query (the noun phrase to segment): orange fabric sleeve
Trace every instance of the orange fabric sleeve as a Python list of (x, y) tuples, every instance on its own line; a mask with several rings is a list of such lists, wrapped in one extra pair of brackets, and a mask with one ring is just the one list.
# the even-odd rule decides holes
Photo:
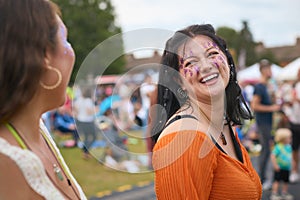
[(180, 132), (167, 135), (163, 137), (159, 140), (154, 148), (153, 157), (153, 166), (155, 170), (155, 186), (157, 198), (165, 200), (170, 199), (174, 200), (178, 199), (202, 200), (209, 199), (210, 191), (211, 190), (214, 173), (213, 172), (217, 165), (217, 160), (216, 156), (218, 153), (214, 147), (213, 143), (209, 139), (204, 133), (189, 131), (180, 131)]

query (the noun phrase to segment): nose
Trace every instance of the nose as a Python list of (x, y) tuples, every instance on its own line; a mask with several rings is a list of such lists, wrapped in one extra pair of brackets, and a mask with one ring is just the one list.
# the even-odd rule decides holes
[(213, 63), (209, 62), (205, 59), (201, 59), (198, 63), (198, 64), (200, 68), (200, 73), (206, 73), (210, 72), (213, 66)]

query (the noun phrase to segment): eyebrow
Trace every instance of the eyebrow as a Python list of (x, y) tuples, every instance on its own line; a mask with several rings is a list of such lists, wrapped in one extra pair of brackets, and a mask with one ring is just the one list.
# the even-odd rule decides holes
[(187, 59), (198, 58), (198, 57), (193, 55), (193, 56), (186, 57), (183, 61), (186, 61)]
[[(183, 58), (183, 62), (189, 59), (195, 58), (199, 58), (198, 57), (193, 55), (188, 57), (187, 56), (184, 60)], [(205, 53), (206, 53), (212, 49), (216, 49), (216, 47), (212, 46), (210, 47), (206, 49), (205, 48)], [(185, 54), (184, 53), (184, 55), (185, 55)], [(183, 57), (184, 59), (184, 56)]]
[(207, 52), (212, 49), (214, 48), (217, 49), (213, 46), (211, 46), (211, 47), (205, 50), (205, 52)]

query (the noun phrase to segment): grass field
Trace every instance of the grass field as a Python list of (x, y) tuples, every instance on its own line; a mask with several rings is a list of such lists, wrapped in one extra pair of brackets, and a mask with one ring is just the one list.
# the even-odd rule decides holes
[[(71, 171), (83, 189), (85, 193), (88, 198), (97, 195), (97, 193), (108, 190), (116, 191), (120, 187), (126, 185), (135, 185), (141, 182), (148, 181), (152, 181), (154, 177), (153, 172), (130, 174), (132, 173), (118, 171), (107, 167), (97, 161), (97, 159), (93, 157), (87, 160), (83, 159), (81, 149), (77, 148), (60, 148), (61, 152), (63, 156)], [(142, 140), (137, 140), (137, 144), (129, 144), (128, 147), (131, 152), (138, 152), (142, 153), (146, 152), (145, 142)]]

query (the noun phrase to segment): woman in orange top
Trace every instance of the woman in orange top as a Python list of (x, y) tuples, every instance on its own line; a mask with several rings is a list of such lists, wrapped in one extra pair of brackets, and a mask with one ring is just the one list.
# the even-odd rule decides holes
[(262, 192), (259, 178), (252, 165), (247, 152), (238, 139), (234, 129), (234, 125), (240, 125), (242, 120), (253, 118), (242, 96), (240, 87), (237, 83), (234, 62), (224, 40), (217, 36), (213, 27), (207, 23), (203, 25), (193, 25), (176, 32), (167, 42), (162, 58), (159, 80), (157, 100), (158, 108), (152, 133), (152, 137), (156, 142), (153, 152), (153, 165), (155, 172), (155, 188), (158, 199), (189, 199), (193, 200), (218, 199), (260, 199)]

